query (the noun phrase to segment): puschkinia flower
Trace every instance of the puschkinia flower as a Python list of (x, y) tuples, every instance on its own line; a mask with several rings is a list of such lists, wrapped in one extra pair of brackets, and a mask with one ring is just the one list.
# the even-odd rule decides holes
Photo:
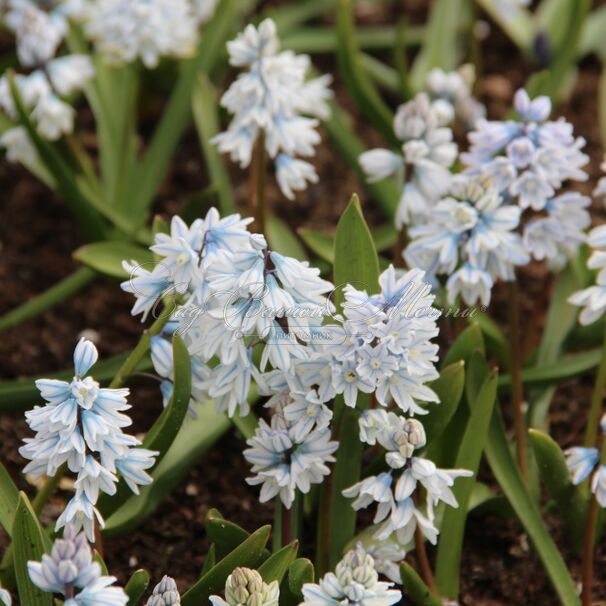
[(178, 606), (181, 604), (179, 591), (175, 582), (171, 577), (165, 575), (160, 582), (155, 586), (153, 591), (146, 604), (146, 606)]
[(595, 249), (592, 253), (587, 262), (587, 267), (592, 270), (597, 270), (596, 283), (589, 287), (575, 293), (568, 298), (568, 302), (572, 304), (583, 308), (579, 316), (579, 322), (583, 325), (589, 325), (601, 318), (606, 311), (606, 226), (602, 225), (593, 229), (588, 236), (588, 243)]
[[(573, 447), (565, 450), (566, 462), (573, 484), (578, 485), (590, 477), (590, 490), (595, 496), (597, 501), (602, 508), (606, 508), (606, 465), (601, 459), (600, 453), (597, 448), (587, 447)], [(602, 433), (606, 436), (606, 414), (601, 417), (600, 425)]]
[(99, 353), (92, 342), (81, 338), (74, 352), (75, 376), (71, 382), (49, 379), (36, 380), (36, 385), (46, 402), (45, 406), (37, 406), (26, 414), (27, 423), (36, 434), (33, 438), (26, 438), (19, 452), (25, 458), (31, 460), (23, 472), (37, 478), (55, 475), (64, 462), (70, 471), (77, 475), (74, 495), (57, 521), (57, 529), (71, 523), (78, 529), (83, 527), (90, 541), (94, 542), (94, 526), (95, 520), (103, 527), (103, 519), (95, 507), (100, 491), (110, 495), (115, 494), (119, 473), (132, 491), (138, 494), (139, 486), (151, 483), (152, 479), (146, 472), (154, 463), (157, 452), (137, 447), (141, 444), (138, 439), (123, 432), (123, 428), (131, 425), (132, 420), (123, 412), (131, 407), (125, 402), (130, 390), (102, 388), (88, 373), (97, 360)]
[(131, 63), (140, 59), (146, 68), (156, 68), (162, 57), (184, 58), (194, 55), (198, 39), (198, 13), (188, 0), (97, 0), (72, 7), (71, 15), (82, 23), (86, 36), (94, 42), (96, 49), (106, 61), (116, 64)]
[(520, 221), (521, 209), (505, 202), (488, 177), (454, 179), (449, 196), (441, 200), (433, 207), (427, 223), (410, 228), (411, 242), (405, 250), (404, 256), (409, 266), (422, 268), (431, 276), (447, 276), (448, 301), (451, 305), (460, 294), (467, 305), (475, 305), (479, 300), (485, 305), (489, 305), (492, 286), (497, 279), (509, 281), (515, 278), (514, 267), (528, 263), (529, 257), (516, 230)]
[(395, 175), (403, 189), (395, 217), (396, 226), (400, 229), (407, 224), (424, 220), (429, 214), (431, 207), (449, 188), (451, 177), (450, 169), (457, 156), (457, 146), (452, 140), (452, 131), (446, 126), (452, 118), (452, 113), (443, 111), (444, 103), (439, 100), (432, 102), (426, 93), (420, 93), (411, 101), (399, 107), (394, 120), (394, 133), (402, 143), (401, 154), (385, 149), (375, 149), (365, 152), (358, 159), (370, 183)]
[(288, 199), (293, 199), (296, 191), (305, 190), (308, 183), (315, 183), (318, 179), (314, 166), (296, 156), (310, 157), (316, 154), (314, 148), (321, 140), (317, 130), (319, 122), (317, 118), (325, 119), (331, 114), (327, 102), (332, 96), (329, 86), (331, 78), (327, 75), (312, 79), (308, 78), (311, 67), (310, 58), (306, 55), (297, 55), (289, 51), (281, 51), (275, 24), (271, 19), (265, 19), (257, 27), (250, 25), (227, 45), (231, 64), (244, 70), (224, 94), (220, 103), (234, 116), (227, 129), (213, 138), (221, 153), (229, 153), (232, 160), (245, 169), (251, 162), (255, 144), (262, 136), (265, 153), (276, 162), (277, 181), (282, 192)]
[(348, 284), (343, 290), (344, 296), (342, 324), (322, 326), (322, 331), (332, 337), (315, 344), (314, 352), (305, 360), (295, 363), (295, 369), (304, 385), (317, 387), (320, 400), (326, 401), (342, 393), (346, 406), (355, 407), (360, 392), (369, 394), (374, 392), (377, 400), (383, 407), (393, 403), (409, 414), (426, 414), (426, 410), (420, 402), (438, 402), (437, 395), (425, 384), (439, 377), (436, 368), (438, 346), (430, 341), (439, 333), (436, 323), (439, 312), (432, 307), (434, 297), (427, 291), (431, 289), (425, 282), (424, 271), (399, 272), (391, 266), (380, 275), (381, 293), (371, 295)]
[[(16, 33), (19, 62), (30, 71), (27, 75), (19, 74), (15, 75), (15, 85), (21, 97), (25, 110), (30, 116), (40, 136), (53, 142), (74, 131), (75, 110), (64, 98), (81, 90), (95, 73), (90, 57), (83, 55), (55, 56), (67, 30), (67, 22), (63, 14), (57, 9), (47, 13), (29, 0), (11, 0), (5, 22)], [(6, 148), (8, 160), (22, 162), (27, 166), (35, 164), (37, 157), (29, 138), (23, 128), (15, 127), (5, 133), (0, 141), (0, 145)], [(12, 120), (17, 122), (18, 116), (7, 76), (1, 76), (0, 81), (0, 109)]]
[(29, 561), (27, 565), (31, 581), (43, 591), (64, 597), (63, 606), (125, 606), (130, 600), (122, 588), (113, 586), (117, 579), (112, 576), (103, 576), (100, 564), (93, 560), (93, 555), (84, 533), (79, 533), (74, 525), (66, 525), (62, 538), (55, 539), (50, 555), (44, 554), (41, 562)]
[(270, 425), (261, 418), (255, 436), (246, 441), (250, 447), (244, 451), (244, 456), (252, 465), (252, 471), (255, 475), (246, 480), (251, 485), (261, 485), (260, 501), (265, 502), (277, 496), (285, 507), (291, 509), (296, 489), (304, 494), (308, 493), (312, 484), (319, 484), (330, 472), (327, 464), (335, 461), (333, 455), (339, 444), (331, 439), (330, 428), (316, 429), (306, 434), (299, 441), (300, 433), (278, 412), (272, 416)]
[(403, 598), (400, 590), (392, 589), (394, 583), (379, 581), (378, 573), (372, 556), (366, 553), (362, 545), (358, 544), (355, 550), (348, 551), (337, 565), (334, 573), (330, 572), (324, 575), (318, 584), (314, 583), (307, 583), (303, 585), (303, 604), (310, 606), (334, 606), (338, 604), (342, 606), (390, 606), (397, 603)]
[(475, 79), (474, 67), (469, 63), (460, 67), (457, 71), (445, 72), (439, 68), (432, 69), (427, 76), (426, 87), (427, 92), (434, 102), (433, 107), (439, 114), (444, 116), (444, 121), (449, 122), (455, 120), (461, 123), (465, 128), (470, 129), (474, 128), (477, 121), (485, 116), (485, 107), (472, 95), (472, 89)]
[[(606, 175), (600, 178), (596, 187), (593, 191), (593, 196), (606, 199)], [(601, 163), (600, 168), (604, 174), (606, 171), (606, 155), (605, 160)]]
[(543, 210), (548, 202), (567, 180), (585, 180), (588, 176), (582, 168), (588, 163), (588, 158), (581, 150), (585, 144), (584, 138), (574, 138), (572, 125), (562, 118), (557, 121), (548, 121), (551, 110), (551, 103), (548, 97), (542, 96), (531, 101), (525, 90), (518, 90), (514, 98), (515, 108), (520, 120), (493, 121), (479, 120), (477, 129), (469, 134), (470, 146), (469, 152), (461, 154), (461, 160), (467, 165), (469, 174), (481, 174), (490, 176), (499, 192), (513, 200), (523, 209)]
[[(376, 476), (370, 476), (342, 492), (344, 496), (355, 499), (352, 504), (357, 511), (377, 502), (377, 510), (373, 522), (379, 525), (374, 535), (377, 540), (386, 540), (394, 534), (401, 545), (406, 545), (412, 538), (416, 529), (420, 528), (427, 539), (435, 544), (439, 532), (434, 523), (434, 508), (440, 501), (457, 508), (458, 504), (451, 488), (458, 477), (471, 477), (473, 472), (462, 469), (447, 470), (438, 468), (431, 461), (414, 455), (416, 449), (422, 448), (426, 442), (425, 432), (421, 423), (414, 419), (407, 419), (394, 413), (381, 410), (370, 410), (365, 412), (365, 420), (360, 423), (360, 438), (364, 438), (369, 423), (368, 418), (375, 417), (370, 425), (378, 428), (370, 443), (378, 442), (387, 451), (385, 457), (389, 470)], [(421, 492), (420, 487), (424, 488), (425, 498), (424, 508), (420, 503)]]
[(0, 585), (0, 604), (4, 606), (12, 606), (12, 600), (10, 595), (7, 590), (3, 589)]
[(278, 606), (279, 595), (280, 593), (279, 582), (275, 580), (269, 583), (265, 583), (258, 571), (243, 567), (237, 567), (227, 578), (224, 591), (225, 599), (217, 595), (213, 595), (208, 598), (213, 606)]

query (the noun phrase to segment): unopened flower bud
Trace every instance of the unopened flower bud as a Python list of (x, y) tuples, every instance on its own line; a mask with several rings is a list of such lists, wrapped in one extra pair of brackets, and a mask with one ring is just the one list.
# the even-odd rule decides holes
[(147, 606), (178, 606), (181, 604), (180, 597), (176, 583), (171, 577), (165, 575), (161, 581), (155, 587), (152, 594), (147, 602)]

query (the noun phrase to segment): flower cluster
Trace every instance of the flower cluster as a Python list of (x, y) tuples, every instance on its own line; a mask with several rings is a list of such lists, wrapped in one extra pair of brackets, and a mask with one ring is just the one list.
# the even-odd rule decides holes
[(35, 585), (43, 591), (63, 596), (65, 606), (91, 606), (103, 604), (105, 606), (125, 606), (130, 600), (122, 588), (112, 586), (117, 580), (112, 576), (103, 576), (100, 564), (92, 559), (92, 551), (83, 532), (78, 534), (77, 528), (72, 525), (67, 525), (62, 536), (54, 541), (50, 555), (44, 554), (41, 562), (28, 561), (28, 570), (30, 578)]
[[(22, 65), (29, 70), (28, 74), (16, 74), (15, 85), (24, 106), (41, 137), (54, 141), (74, 131), (75, 110), (65, 99), (82, 89), (95, 73), (89, 56), (76, 54), (55, 56), (68, 27), (65, 16), (57, 9), (47, 13), (29, 0), (9, 0), (9, 10), (5, 19), (6, 24), (15, 32), (19, 59)], [(18, 126), (6, 131), (0, 138), (0, 146), (6, 148), (9, 160), (30, 166), (36, 162), (36, 153), (24, 127)], [(10, 118), (16, 122), (18, 115), (8, 77), (4, 75), (0, 79), (0, 108)]]
[[(437, 543), (438, 530), (435, 525), (434, 507), (441, 501), (455, 508), (458, 504), (451, 489), (457, 477), (471, 477), (472, 472), (461, 469), (449, 470), (439, 469), (431, 461), (414, 455), (415, 451), (425, 446), (426, 438), (422, 424), (414, 419), (407, 419), (394, 413), (381, 410), (366, 410), (360, 418), (360, 440), (371, 445), (378, 443), (387, 451), (385, 459), (390, 470), (375, 476), (370, 476), (343, 491), (343, 495), (355, 499), (352, 505), (357, 511), (377, 502), (377, 510), (374, 520), (375, 525), (381, 523), (374, 536), (380, 540), (385, 540), (394, 534), (401, 545), (408, 544), (418, 527), (430, 542)], [(421, 508), (419, 487), (423, 486), (426, 493), (425, 507)]]
[(587, 265), (590, 270), (597, 270), (596, 284), (573, 294), (567, 299), (570, 303), (577, 306), (584, 307), (579, 316), (579, 322), (583, 325), (589, 325), (596, 321), (603, 316), (606, 311), (606, 226), (602, 225), (593, 229), (588, 236), (588, 243), (595, 249), (587, 261)]
[(148, 68), (156, 68), (162, 57), (172, 57), (181, 58), (191, 56), (195, 51), (198, 40), (198, 25), (210, 17), (215, 9), (215, 1), (211, 0), (67, 0), (66, 13), (81, 23), (88, 38), (94, 42), (96, 49), (106, 61), (115, 64), (131, 63), (139, 59)]
[(36, 380), (36, 386), (47, 403), (26, 413), (28, 425), (36, 432), (35, 437), (25, 439), (25, 445), (20, 448), (20, 454), (31, 461), (23, 470), (34, 477), (54, 476), (63, 464), (76, 475), (75, 494), (57, 521), (57, 529), (72, 523), (77, 530), (83, 526), (90, 541), (94, 543), (94, 528), (95, 518), (102, 527), (104, 521), (95, 506), (100, 491), (112, 495), (116, 493), (119, 473), (132, 491), (138, 494), (140, 485), (149, 484), (152, 480), (145, 470), (153, 466), (156, 452), (141, 448), (139, 439), (123, 433), (123, 428), (131, 425), (131, 419), (122, 412), (130, 408), (126, 401), (129, 390), (103, 388), (87, 373), (98, 359), (98, 353), (93, 343), (82, 338), (74, 351), (75, 376), (71, 382), (49, 379)]
[(305, 583), (302, 590), (305, 606), (333, 606), (337, 604), (344, 606), (390, 606), (399, 602), (402, 598), (401, 592), (396, 589), (391, 589), (394, 583), (380, 581), (373, 557), (366, 552), (359, 543), (355, 550), (348, 551), (337, 565), (334, 573), (330, 572), (324, 575), (318, 584), (312, 583)]
[[(320, 272), (307, 264), (271, 251), (262, 235), (249, 233), (246, 228), (251, 220), (232, 215), (221, 219), (215, 209), (211, 209), (205, 219), (198, 219), (189, 227), (178, 217), (172, 218), (170, 234), (157, 234), (151, 250), (162, 259), (150, 271), (132, 262), (124, 265), (132, 278), (122, 284), (123, 289), (138, 296), (132, 314), (142, 313), (145, 319), (163, 296), (178, 295), (181, 303), (173, 310), (172, 323), (183, 337), (192, 358), (192, 395), (195, 400), (214, 399), (218, 410), (227, 412), (231, 416), (238, 410), (244, 416), (248, 411), (248, 392), (253, 378), (263, 390), (265, 382), (262, 371), (270, 364), (275, 369), (288, 370), (294, 361), (308, 358), (311, 350), (307, 343), (321, 327), (323, 318), (335, 309), (327, 298), (334, 285), (318, 276)], [(170, 346), (163, 336), (152, 340), (152, 358), (157, 372), (164, 379), (163, 391), (165, 402), (170, 394), (173, 369)], [(253, 361), (253, 351), (262, 348), (259, 367)]]
[[(587, 447), (575, 447), (565, 450), (566, 460), (573, 484), (577, 485), (584, 481), (591, 475), (590, 489), (595, 496), (597, 501), (602, 508), (606, 508), (606, 463), (601, 459), (600, 452), (597, 448)], [(604, 415), (601, 420), (600, 424), (602, 433), (606, 436), (606, 415)]]
[(318, 179), (314, 166), (296, 156), (309, 157), (315, 155), (314, 147), (321, 141), (316, 129), (319, 123), (317, 118), (327, 119), (330, 112), (327, 102), (332, 95), (328, 87), (331, 81), (330, 75), (308, 79), (311, 63), (308, 55), (297, 55), (289, 51), (280, 52), (275, 23), (270, 19), (265, 19), (257, 28), (250, 24), (235, 40), (228, 43), (230, 62), (233, 66), (246, 69), (222, 96), (221, 104), (234, 116), (226, 131), (217, 135), (213, 140), (221, 152), (227, 153), (244, 168), (250, 164), (255, 143), (260, 140), (265, 151), (275, 162), (278, 185), (285, 196), (292, 199), (295, 192), (306, 189), (308, 182), (316, 183)]
[(449, 303), (454, 303), (459, 293), (467, 305), (474, 305), (479, 300), (485, 305), (489, 305), (492, 286), (497, 279), (509, 281), (515, 279), (514, 266), (528, 264), (529, 257), (516, 230), (520, 220), (521, 210), (517, 205), (505, 204), (502, 196), (493, 188), (491, 178), (483, 177), (453, 179), (449, 196), (441, 200), (433, 207), (428, 222), (410, 229), (411, 242), (403, 255), (410, 266), (423, 268), (430, 276), (441, 275), (449, 276), (446, 285)]
[(425, 273), (419, 269), (401, 273), (391, 266), (381, 274), (379, 281), (381, 289), (377, 295), (370, 295), (348, 284), (344, 289), (343, 317), (339, 317), (342, 324), (323, 326), (323, 330), (332, 332), (332, 338), (317, 346), (317, 351), (297, 366), (302, 380), (306, 385), (317, 386), (321, 401), (327, 401), (337, 394), (342, 394), (346, 405), (352, 407), (356, 405), (358, 393), (374, 393), (381, 406), (387, 406), (393, 401), (403, 411), (412, 414), (423, 414), (427, 411), (418, 402), (438, 402), (437, 396), (425, 383), (438, 378), (436, 367), (438, 346), (430, 341), (438, 335), (437, 320), (439, 312), (432, 307), (434, 296), (427, 293), (430, 287), (425, 281)]
[(452, 130), (446, 126), (453, 118), (452, 106), (439, 99), (432, 102), (426, 93), (420, 93), (414, 99), (399, 107), (394, 120), (394, 131), (398, 139), (402, 141), (402, 156), (386, 149), (374, 149), (361, 154), (359, 161), (370, 182), (396, 175), (403, 188), (395, 219), (398, 230), (407, 224), (423, 221), (427, 218), (433, 205), (447, 190), (450, 184), (451, 176), (449, 169), (453, 164), (457, 156), (457, 146), (452, 140)]
[(261, 485), (260, 501), (265, 502), (277, 496), (286, 508), (291, 508), (297, 490), (303, 493), (308, 493), (312, 484), (319, 484), (330, 472), (327, 464), (335, 461), (333, 454), (337, 449), (338, 443), (331, 440), (331, 430), (327, 427), (317, 428), (307, 432), (301, 432), (293, 422), (289, 422), (283, 409), (275, 411), (270, 424), (261, 419), (254, 436), (247, 441), (250, 447), (244, 451), (244, 456), (252, 465), (252, 471), (255, 475), (246, 480), (251, 485)]
[(556, 193), (567, 180), (585, 180), (587, 175), (582, 168), (588, 161), (588, 157), (581, 151), (585, 144), (584, 138), (574, 138), (572, 125), (562, 118), (557, 121), (548, 120), (551, 109), (550, 99), (542, 96), (531, 101), (524, 89), (515, 94), (515, 108), (520, 120), (492, 121), (480, 120), (475, 131), (469, 133), (470, 147), (469, 152), (461, 154), (461, 159), (467, 166), (467, 173), (473, 175), (486, 175), (492, 178), (494, 185), (504, 197), (506, 202), (516, 203), (523, 210), (527, 209), (547, 214), (529, 222), (524, 230), (524, 241), (529, 253), (539, 260), (546, 259), (558, 263), (567, 252), (574, 251), (584, 239), (583, 231), (589, 224), (588, 199), (577, 194), (556, 197)]
[(277, 606), (280, 593), (279, 581), (275, 580), (269, 583), (265, 583), (258, 571), (243, 567), (238, 567), (228, 576), (225, 586), (225, 599), (215, 595), (210, 596), (210, 601), (213, 606)]
[(176, 583), (171, 577), (165, 575), (161, 581), (155, 586), (153, 591), (146, 604), (146, 606), (178, 606), (181, 604), (180, 597)]

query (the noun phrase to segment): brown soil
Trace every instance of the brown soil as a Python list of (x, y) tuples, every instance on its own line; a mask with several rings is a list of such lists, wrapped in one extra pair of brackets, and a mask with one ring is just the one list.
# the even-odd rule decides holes
[[(257, 490), (244, 483), (248, 470), (241, 454), (242, 438), (230, 433), (194, 468), (187, 478), (142, 527), (129, 535), (105, 542), (105, 557), (110, 570), (123, 582), (136, 568), (145, 567), (156, 583), (164, 573), (172, 574), (183, 589), (198, 577), (208, 546), (202, 524), (208, 508), (217, 507), (225, 516), (251, 531), (272, 519), (272, 506), (258, 504)], [(76, 268), (70, 253), (85, 241), (61, 201), (22, 169), (0, 161), (0, 315), (53, 284)], [(112, 280), (99, 280), (72, 299), (14, 329), (4, 332), (0, 341), (0, 379), (7, 380), (70, 367), (73, 346), (82, 330), (94, 331), (102, 358), (130, 350), (136, 342), (143, 327), (130, 314), (131, 299)], [(490, 515), (471, 516), (468, 521), (462, 564), (462, 603), (471, 606), (551, 606), (558, 601), (519, 521)], [(355, 176), (327, 143), (320, 148), (317, 163), (321, 181), (291, 203), (283, 201), (270, 181), (269, 197), (276, 214), (296, 228), (303, 225), (332, 230), (352, 191), (364, 192)], [(485, 72), (481, 93), (493, 118), (506, 115), (513, 93), (528, 74), (528, 67), (496, 28), (483, 47)], [(591, 60), (582, 64), (571, 100), (560, 109), (573, 122), (577, 133), (587, 138), (591, 159), (590, 182), (580, 188), (588, 193), (598, 176), (602, 152), (597, 124), (597, 96), (598, 64)], [(189, 132), (182, 143), (154, 209), (168, 216), (178, 211), (207, 183), (194, 132)], [(569, 382), (558, 389), (551, 411), (553, 433), (564, 447), (578, 442), (586, 413), (591, 380)], [(23, 490), (33, 492), (20, 472), (24, 464), (16, 449), (28, 431), (21, 414), (0, 416), (0, 457)], [(157, 415), (161, 404), (155, 383), (145, 381), (134, 387), (131, 399), (136, 432), (144, 430)], [(534, 266), (523, 274), (523, 306), (529, 313), (544, 289), (545, 272)], [(545, 519), (578, 580), (579, 560), (570, 554), (558, 517), (549, 513)], [(596, 556), (596, 599), (606, 599), (606, 548), (602, 542)], [(231, 167), (239, 207), (247, 209), (247, 186), (245, 174)], [(43, 513), (48, 523), (60, 513), (66, 493), (59, 492)], [(506, 295), (504, 289), (497, 295), (492, 314), (505, 319)], [(404, 2), (416, 22), (427, 6), (424, 0)], [(377, 136), (358, 119), (356, 127), (368, 145), (378, 143)], [(372, 225), (380, 221), (380, 214), (365, 200), (365, 210)], [(351, 109), (351, 104), (337, 81), (339, 99)], [(331, 59), (321, 58), (319, 64), (331, 70)], [(0, 553), (8, 541), (0, 531)]]

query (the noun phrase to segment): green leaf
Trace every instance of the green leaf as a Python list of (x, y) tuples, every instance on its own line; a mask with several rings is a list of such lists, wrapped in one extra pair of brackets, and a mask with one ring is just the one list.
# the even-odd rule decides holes
[(150, 583), (150, 575), (146, 570), (140, 569), (132, 574), (124, 589), (125, 592), (129, 598), (127, 606), (137, 606), (139, 603)]
[(484, 354), (485, 350), (484, 341), (480, 327), (477, 322), (474, 322), (462, 332), (455, 341), (445, 356), (442, 362), (442, 367), (448, 366), (458, 360), (466, 360), (477, 350)]
[(363, 216), (358, 196), (354, 194), (338, 223), (335, 239), (335, 249), (334, 280), (336, 288), (336, 302), (339, 307), (343, 299), (342, 289), (347, 284), (351, 284), (359, 290), (363, 290), (370, 294), (378, 292), (379, 265), (378, 258), (372, 237)]
[(400, 569), (402, 580), (402, 584), (405, 595), (407, 595), (415, 606), (443, 606), (442, 601), (431, 593), (429, 589), (414, 569), (405, 562), (401, 564)]
[(37, 518), (25, 493), (20, 492), (13, 525), (14, 565), (20, 603), (29, 606), (52, 606), (53, 600), (51, 594), (43, 592), (30, 580), (26, 563), (31, 560), (40, 561), (43, 554), (50, 550), (50, 540), (41, 527)]
[(296, 231), (308, 248), (320, 258), (334, 265), (334, 236), (315, 230), (307, 228), (300, 228)]
[(154, 511), (165, 498), (182, 480), (187, 473), (229, 428), (231, 424), (227, 416), (216, 413), (213, 402), (209, 401), (197, 407), (198, 419), (187, 420), (164, 458), (151, 474), (154, 480), (152, 484), (141, 488), (140, 496), (132, 496), (114, 513), (106, 521), (104, 535), (110, 537), (132, 530)]
[(288, 225), (273, 215), (267, 216), (267, 236), (270, 248), (283, 255), (295, 258), (299, 260), (307, 260), (307, 256), (301, 244), (296, 236), (292, 231)]
[(198, 580), (181, 598), (182, 606), (195, 606), (206, 603), (210, 595), (221, 592), (224, 588), (226, 580), (236, 567), (247, 567), (254, 568), (258, 566), (271, 532), (271, 526), (267, 525), (262, 527), (248, 537), (245, 541), (219, 562)]
[(472, 492), (475, 482), (496, 397), (497, 375), (494, 371), (485, 380), (476, 399), (470, 402), (471, 413), (456, 458), (455, 468), (468, 470), (474, 473), (472, 478), (462, 477), (457, 479), (452, 490), (458, 502), (458, 508), (446, 507), (441, 526), (441, 533), (436, 562), (436, 581), (441, 593), (453, 599), (458, 598), (459, 590), (460, 566), (467, 513)]
[(289, 567), (286, 578), (281, 585), (280, 594), (280, 606), (297, 606), (303, 602), (302, 588), (305, 583), (314, 583), (314, 568), (312, 562), (306, 558), (299, 558), (292, 562)]
[[(222, 558), (233, 550), (250, 536), (248, 532), (236, 524), (225, 519), (217, 509), (210, 509), (207, 514), (205, 521), (205, 530), (209, 539), (215, 546), (216, 554), (218, 558)], [(266, 555), (269, 557), (269, 551)]]
[(459, 405), (465, 382), (465, 362), (460, 360), (444, 368), (440, 373), (440, 377), (428, 385), (438, 396), (441, 402), (428, 404), (428, 414), (422, 417), (422, 422), (425, 429), (428, 444), (432, 443), (441, 435), (452, 419)]
[(297, 555), (299, 547), (299, 542), (295, 540), (280, 549), (262, 563), (258, 570), (265, 582), (270, 583), (276, 580), (280, 583), (284, 577), (289, 567), (294, 561)]
[(385, 139), (396, 147), (399, 143), (393, 129), (393, 116), (390, 110), (380, 97), (362, 64), (360, 58), (360, 51), (356, 39), (355, 27), (351, 4), (351, 0), (339, 0), (339, 7), (337, 12), (338, 58), (339, 70), (351, 96), (360, 110), (381, 133)]
[(581, 494), (579, 488), (572, 483), (564, 455), (558, 444), (547, 434), (535, 429), (529, 429), (530, 442), (537, 462), (540, 475), (549, 493), (556, 503), (560, 514), (566, 523), (570, 538), (574, 547), (578, 550), (582, 540), (585, 522), (586, 503)]
[(413, 65), (411, 76), (412, 85), (414, 89), (419, 91), (425, 89), (427, 76), (430, 70), (437, 67), (449, 71), (455, 69), (458, 65), (461, 52), (460, 45), (458, 38), (463, 4), (460, 0), (435, 0), (432, 4), (427, 30), (425, 34), (425, 42)]
[(504, 492), (534, 545), (537, 552), (563, 606), (580, 606), (575, 584), (560, 553), (545, 527), (541, 514), (534, 500), (528, 493), (520, 476), (516, 463), (513, 459), (498, 406), (494, 410), (486, 441), (485, 450), (489, 464), (495, 478)]
[(199, 74), (193, 92), (192, 105), (194, 121), (198, 134), (199, 140), (205, 160), (205, 164), (212, 184), (216, 187), (219, 198), (221, 214), (235, 213), (235, 203), (228, 172), (215, 144), (210, 141), (220, 130), (217, 109), (217, 93), (211, 82), (205, 74)]
[(388, 220), (392, 222), (400, 197), (401, 191), (393, 180), (385, 180), (375, 183), (369, 183), (359, 163), (359, 157), (366, 149), (354, 131), (354, 121), (346, 111), (333, 102), (331, 108), (331, 118), (323, 123), (338, 153), (355, 173), (365, 189), (381, 208)]
[(535, 30), (531, 13), (524, 7), (513, 3), (509, 3), (506, 14), (502, 9), (502, 4), (497, 0), (476, 0), (479, 6), (488, 13), (493, 20), (498, 24), (515, 44), (524, 52), (528, 54), (531, 52), (535, 34)]
[(211, 543), (210, 547), (204, 562), (201, 573), (201, 576), (204, 576), (208, 572), (215, 566), (216, 562), (216, 547), (214, 543)]
[(19, 492), (4, 465), (0, 462), (0, 524), (4, 529), (8, 536), (12, 538), (12, 531), (15, 514), (19, 501)]
[(482, 312), (474, 315), (469, 322), (478, 324), (481, 330), (486, 346), (487, 351), (495, 356), (502, 368), (508, 368), (511, 359), (509, 342), (498, 324), (486, 312)]
[(589, 15), (585, 22), (581, 40), (578, 49), (578, 57), (583, 58), (589, 54), (594, 53), (603, 61), (606, 56), (606, 38), (604, 38), (603, 33), (606, 27), (606, 6), (600, 6)]
[(8, 312), (0, 318), (0, 331), (16, 326), (42, 313), (67, 299), (84, 288), (94, 280), (97, 274), (89, 268), (84, 267), (77, 270), (65, 278), (59, 281), (47, 290), (40, 294), (35, 296)]
[(123, 261), (129, 262), (134, 261), (138, 264), (150, 268), (154, 265), (153, 255), (150, 250), (144, 248), (130, 243), (115, 241), (107, 241), (84, 245), (79, 248), (73, 253), (73, 257), (87, 266), (96, 271), (106, 275), (121, 279), (127, 279), (131, 276), (122, 266)]
[[(546, 364), (542, 367), (525, 369), (522, 372), (522, 380), (525, 385), (530, 386), (544, 386), (556, 383), (581, 375), (590, 371), (597, 367), (602, 357), (602, 352), (600, 348), (575, 354), (571, 354), (561, 358), (552, 364)], [(499, 378), (499, 387), (509, 387), (511, 384), (511, 375), (504, 375)]]

